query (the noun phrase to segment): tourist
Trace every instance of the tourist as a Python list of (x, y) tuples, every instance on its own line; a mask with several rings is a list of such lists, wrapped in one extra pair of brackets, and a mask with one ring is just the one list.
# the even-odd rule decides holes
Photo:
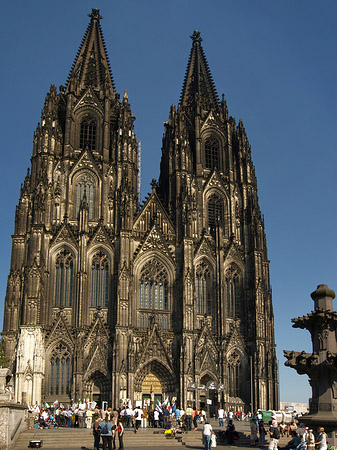
[(307, 440), (307, 449), (310, 450), (315, 450), (315, 438), (313, 433), (313, 429), (309, 429)]
[(227, 427), (227, 436), (229, 446), (234, 444), (235, 426), (233, 420), (229, 420)]
[(224, 426), (224, 411), (222, 407), (219, 407), (218, 412), (218, 414), (219, 426), (222, 427)]
[(287, 431), (288, 433), (288, 427), (284, 421), (283, 420), (280, 424), (280, 433), (282, 437), (284, 437), (287, 432), (288, 435)]
[(193, 419), (194, 431), (197, 431), (198, 430), (198, 426), (197, 422), (199, 418), (199, 416), (198, 412), (196, 408), (193, 408)]
[(101, 419), (98, 415), (96, 415), (95, 420), (93, 426), (94, 445), (94, 450), (99, 450), (100, 436), (100, 429), (99, 427)]
[(266, 442), (265, 440), (266, 432), (265, 428), (264, 427), (264, 421), (261, 419), (258, 424), (259, 434), (259, 447), (261, 447), (262, 448)]
[(206, 420), (206, 422), (203, 429), (203, 435), (204, 449), (206, 450), (210, 450), (211, 435), (213, 431), (212, 427)]
[(90, 409), (86, 411), (85, 421), (86, 427), (86, 428), (90, 429), (92, 426), (92, 418), (94, 413), (92, 409)]
[(192, 424), (193, 408), (192, 410), (191, 406), (188, 406), (186, 410), (186, 416), (185, 420), (187, 429), (187, 431), (191, 431), (192, 429)]
[(137, 433), (139, 428), (140, 428), (142, 420), (143, 411), (138, 407), (135, 407), (137, 408), (133, 411), (133, 415), (135, 420), (135, 427), (134, 432)]
[(318, 430), (319, 433), (316, 440), (316, 443), (315, 443), (318, 450), (327, 450), (327, 439), (326, 441), (327, 436), (325, 432), (323, 427), (319, 427)]
[(124, 430), (123, 424), (121, 420), (119, 418), (118, 422), (117, 429), (119, 441), (119, 448), (120, 450), (124, 450), (123, 440)]
[[(112, 441), (114, 433), (112, 421), (108, 413), (105, 416), (104, 420), (101, 420), (99, 424), (100, 436), (102, 437), (103, 445), (103, 450), (108, 450), (106, 449), (112, 450)], [(115, 444), (114, 447), (115, 449)]]
[(258, 427), (257, 423), (256, 418), (253, 418), (250, 424), (250, 446), (255, 446), (257, 441), (257, 437)]
[(154, 427), (157, 428), (159, 427), (159, 412), (156, 408), (153, 413), (154, 421)]
[(298, 435), (296, 431), (292, 431), (291, 434), (292, 438), (287, 444), (285, 447), (280, 447), (286, 450), (293, 449), (297, 448), (301, 441), (301, 439)]
[[(277, 425), (276, 418), (273, 419), (273, 420), (269, 422), (269, 427), (268, 432), (270, 436), (270, 440), (268, 448), (268, 450), (277, 450), (280, 436), (280, 433)], [(272, 418), (274, 417), (276, 416), (272, 416)], [(276, 426), (275, 424), (276, 422)]]

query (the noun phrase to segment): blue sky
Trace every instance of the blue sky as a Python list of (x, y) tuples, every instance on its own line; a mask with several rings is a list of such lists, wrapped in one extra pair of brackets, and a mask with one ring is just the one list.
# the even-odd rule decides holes
[(142, 198), (150, 190), (149, 181), (159, 175), (163, 122), (167, 121), (170, 105), (178, 103), (191, 45), (190, 35), (195, 28), (201, 32), (203, 46), (219, 96), (224, 92), (230, 114), (237, 120), (243, 120), (252, 148), (252, 156), (256, 169), (261, 210), (265, 218), (273, 294), (277, 351), (280, 364), (281, 400), (306, 402), (310, 394), (307, 378), (284, 366), (283, 349), (311, 350), (310, 334), (306, 331), (291, 329), (291, 318), (305, 314), (314, 308), (310, 295), (318, 284), (324, 283), (337, 290), (336, 263), (337, 238), (336, 233), (337, 206), (336, 202), (337, 130), (337, 57), (337, 1), (327, 0), (320, 2), (308, 0), (208, 0), (170, 0), (138, 0), (24, 1), (13, 0), (2, 5), (2, 25), (0, 31), (0, 46), (2, 57), (1, 84), (1, 145), (2, 171), (0, 181), (3, 203), (0, 225), (0, 245), (3, 253), (0, 262), (0, 323), (2, 323), (3, 304), (9, 267), (15, 208), (19, 197), (19, 189), (30, 163), (33, 133), (39, 120), (45, 97), (51, 83), (57, 86), (65, 83), (89, 20), (87, 16), (92, 7), (99, 8), (103, 17), (102, 25), (116, 88), (121, 95), (127, 89), (131, 106), (136, 117), (135, 130), (142, 143)]

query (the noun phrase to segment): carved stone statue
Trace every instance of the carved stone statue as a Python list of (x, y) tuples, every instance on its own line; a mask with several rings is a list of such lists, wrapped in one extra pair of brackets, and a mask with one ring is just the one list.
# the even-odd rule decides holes
[(294, 328), (308, 329), (311, 334), (313, 346), (313, 351), (311, 355), (304, 351), (300, 352), (290, 351), (284, 350), (284, 355), (287, 360), (284, 365), (294, 368), (300, 374), (307, 374), (309, 377), (309, 382), (312, 387), (312, 396), (309, 415), (301, 417), (301, 420), (308, 426), (315, 428), (319, 426), (323, 426), (327, 432), (337, 430), (337, 401), (336, 394), (337, 376), (336, 363), (337, 343), (336, 339), (337, 319), (337, 313), (333, 310), (333, 306), (332, 302), (335, 297), (334, 291), (330, 290), (327, 285), (322, 284), (318, 286), (311, 296), (315, 303), (315, 310), (305, 316), (292, 319)]

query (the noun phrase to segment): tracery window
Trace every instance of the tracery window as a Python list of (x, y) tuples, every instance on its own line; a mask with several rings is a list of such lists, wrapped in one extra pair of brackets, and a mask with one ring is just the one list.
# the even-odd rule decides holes
[(141, 271), (139, 285), (139, 308), (143, 309), (166, 310), (168, 309), (168, 275), (166, 270), (162, 263), (154, 258), (145, 264)]
[(234, 350), (228, 358), (228, 367), (229, 397), (240, 397), (240, 380), (241, 362), (240, 355)]
[(50, 369), (50, 395), (58, 396), (59, 395), (70, 395), (71, 365), (71, 357), (69, 349), (62, 343), (59, 343), (53, 350), (50, 361), (51, 366)]
[(235, 269), (231, 267), (227, 271), (225, 277), (225, 287), (226, 297), (227, 313), (227, 317), (235, 318), (237, 314), (237, 310), (239, 302), (239, 275)]
[(211, 314), (211, 305), (213, 289), (212, 288), (212, 278), (210, 268), (204, 261), (197, 266), (196, 271), (196, 288), (197, 310), (197, 314)]
[(58, 254), (56, 258), (55, 269), (55, 306), (60, 307), (68, 307), (72, 306), (72, 302), (74, 273), (74, 267), (73, 256), (71, 252), (65, 249)]
[(97, 144), (96, 146), (97, 134), (97, 121), (93, 118), (91, 116), (87, 116), (81, 121), (80, 132), (80, 149), (89, 148), (89, 150), (96, 150)]
[(216, 233), (216, 227), (223, 224), (224, 213), (224, 209), (223, 200), (217, 194), (213, 193), (208, 200), (208, 226), (209, 232), (214, 238)]
[(213, 138), (207, 138), (205, 142), (205, 167), (208, 169), (213, 169), (214, 167), (218, 167), (219, 169), (219, 143), (217, 139)]
[(93, 176), (87, 173), (85, 173), (78, 179), (76, 187), (76, 214), (78, 214), (80, 206), (85, 194), (86, 199), (89, 209), (89, 219), (93, 219), (94, 205), (94, 190), (95, 184)]
[(92, 259), (91, 276), (91, 307), (108, 307), (109, 289), (109, 260), (106, 254), (102, 252), (98, 252)]

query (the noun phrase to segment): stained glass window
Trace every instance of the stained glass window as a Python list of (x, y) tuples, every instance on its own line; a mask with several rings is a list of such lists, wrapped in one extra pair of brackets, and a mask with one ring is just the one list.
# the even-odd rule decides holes
[(212, 286), (212, 282), (211, 273), (208, 265), (203, 262), (197, 266), (196, 273), (196, 287), (197, 309), (197, 314), (211, 314), (211, 310), (212, 294), (213, 291)]
[(63, 250), (56, 256), (55, 273), (55, 300), (54, 304), (58, 307), (68, 307), (72, 306), (73, 284), (73, 269), (74, 271), (73, 262), (73, 257), (71, 253), (67, 250)]
[(105, 253), (99, 252), (94, 256), (92, 260), (91, 275), (91, 307), (108, 307), (109, 289), (109, 262), (108, 258)]
[(222, 225), (223, 223), (224, 216), (223, 205), (223, 200), (217, 194), (213, 194), (209, 197), (208, 202), (208, 223), (209, 233), (214, 237), (215, 237), (216, 229), (217, 225)]
[(81, 203), (85, 194), (86, 199), (89, 209), (89, 219), (93, 219), (94, 205), (94, 190), (95, 184), (94, 179), (89, 173), (85, 173), (78, 179), (76, 189), (76, 214), (78, 214)]
[(80, 130), (80, 147), (81, 149), (88, 148), (91, 150), (96, 150), (97, 128), (97, 123), (95, 119), (89, 116), (87, 116), (82, 120)]
[(50, 362), (51, 366), (50, 389), (50, 395), (58, 396), (61, 395), (70, 395), (70, 375), (71, 361), (69, 349), (62, 343), (59, 343), (54, 349), (51, 356)]
[(213, 138), (207, 138), (205, 142), (205, 167), (208, 169), (212, 169), (215, 167), (219, 168), (219, 141)]
[(142, 309), (167, 310), (168, 306), (168, 278), (166, 270), (162, 264), (157, 259), (152, 259), (144, 265), (141, 272), (139, 290), (139, 307)]

